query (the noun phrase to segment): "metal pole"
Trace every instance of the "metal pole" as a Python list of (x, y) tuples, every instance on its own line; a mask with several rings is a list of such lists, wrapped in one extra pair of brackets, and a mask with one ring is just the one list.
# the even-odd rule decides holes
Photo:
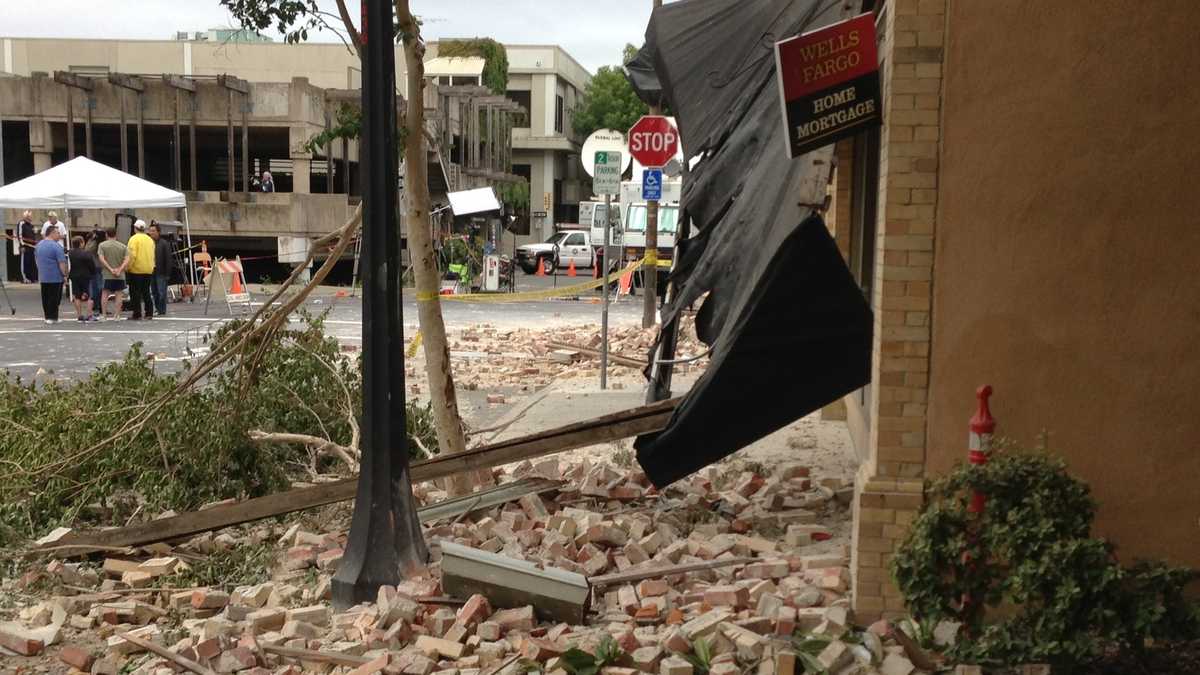
[(604, 253), (601, 274), (604, 283), (602, 287), (603, 298), (602, 303), (602, 334), (600, 368), (600, 386), (602, 390), (607, 389), (607, 375), (609, 344), (608, 324), (609, 320), (609, 287), (608, 280), (609, 258), (609, 245), (611, 238), (611, 194), (605, 194), (605, 211), (603, 249)]
[[(5, 186), (4, 148), (3, 135), (3, 117), (0, 115), (0, 187)], [(17, 238), (18, 240), (18, 245), (17, 249), (18, 255), (18, 261), (20, 262), (21, 251), (19, 245), (20, 234), (18, 226)]]
[(382, 585), (394, 585), (418, 571), (429, 558), (412, 494), (407, 445), (403, 351), (393, 348), (402, 341), (401, 276), (399, 246), (395, 71), (393, 40), (394, 11), (391, 0), (365, 0), (363, 7), (363, 32), (367, 37), (363, 50), (363, 113), (360, 155), (363, 166), (364, 263), (363, 361), (361, 463), (353, 516), (344, 555), (332, 583), (333, 603), (340, 611), (364, 601), (373, 601)]
[[(657, 285), (658, 267), (657, 263), (658, 223), (659, 200), (650, 200), (647, 204), (644, 265), (643, 270), (643, 282), (644, 302), (642, 327), (647, 328), (654, 326), (657, 321)], [(649, 105), (649, 115), (662, 115), (661, 104)], [(661, 0), (652, 0), (652, 11), (662, 6)]]

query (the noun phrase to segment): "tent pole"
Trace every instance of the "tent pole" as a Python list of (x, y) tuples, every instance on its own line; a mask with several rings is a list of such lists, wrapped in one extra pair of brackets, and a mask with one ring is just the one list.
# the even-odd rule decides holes
[(192, 294), (189, 296), (194, 300), (194, 296), (196, 288), (195, 271), (195, 267), (193, 257), (192, 241), (190, 231), (190, 222), (188, 213), (188, 209), (185, 201), (185, 205), (183, 208), (186, 240), (188, 255), (189, 276), (192, 289)]

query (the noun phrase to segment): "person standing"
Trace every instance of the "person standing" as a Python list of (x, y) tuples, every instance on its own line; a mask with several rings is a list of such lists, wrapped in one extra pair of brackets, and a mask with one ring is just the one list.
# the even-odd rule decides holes
[(92, 255), (95, 271), (89, 285), (89, 291), (93, 305), (93, 318), (103, 315), (102, 301), (103, 297), (103, 268), (100, 262), (98, 247), (105, 239), (105, 232), (96, 224), (86, 246), (86, 250)]
[(261, 192), (268, 193), (275, 192), (275, 187), (273, 182), (273, 178), (269, 171), (263, 171), (260, 186)]
[(62, 297), (63, 282), (67, 271), (67, 262), (65, 253), (59, 241), (61, 234), (57, 228), (50, 228), (47, 235), (35, 248), (35, 257), (38, 268), (38, 277), (40, 282), (43, 311), (46, 325), (58, 323), (59, 307)]
[(41, 231), (41, 235), (43, 239), (47, 237), (48, 233), (51, 229), (57, 229), (59, 233), (59, 244), (65, 251), (66, 245), (66, 240), (68, 236), (68, 230), (64, 223), (58, 220), (56, 211), (51, 211), (47, 214), (48, 219), (43, 225)]
[(161, 228), (156, 222), (152, 221), (149, 228), (149, 236), (155, 241), (155, 262), (153, 278), (152, 294), (156, 313), (160, 317), (165, 315), (168, 296), (168, 288), (171, 276), (174, 270), (174, 248), (170, 242), (162, 237)]
[[(103, 271), (104, 296), (102, 302), (101, 318), (108, 318), (112, 320), (119, 320), (122, 308), (123, 292), (126, 288), (125, 271), (130, 262), (130, 257), (127, 247), (116, 239), (116, 227), (109, 227), (106, 231), (106, 240), (98, 244), (98, 255)], [(109, 300), (116, 298), (116, 306), (110, 316), (108, 310)]]
[(21, 254), (21, 271), (23, 284), (37, 283), (38, 278), (35, 254), (35, 249), (38, 239), (38, 231), (32, 220), (32, 212), (27, 210), (22, 213), (22, 218), (17, 227)]
[(72, 248), (68, 255), (69, 265), (69, 275), (72, 291), (72, 299), (76, 312), (78, 321), (82, 322), (95, 320), (92, 308), (91, 283), (96, 271), (95, 258), (91, 252), (87, 250), (84, 238), (80, 236), (75, 236), (72, 241)]
[(155, 241), (146, 233), (147, 225), (144, 220), (138, 219), (134, 224), (134, 233), (130, 238), (128, 244), (129, 263), (128, 276), (132, 306), (132, 320), (153, 319), (154, 310), (151, 288), (154, 282), (155, 262)]

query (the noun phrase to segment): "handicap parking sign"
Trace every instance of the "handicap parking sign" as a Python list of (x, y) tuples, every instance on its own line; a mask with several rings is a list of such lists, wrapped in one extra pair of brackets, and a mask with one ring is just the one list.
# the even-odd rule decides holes
[(643, 171), (642, 194), (643, 200), (650, 201), (660, 200), (662, 196), (662, 169), (646, 169)]

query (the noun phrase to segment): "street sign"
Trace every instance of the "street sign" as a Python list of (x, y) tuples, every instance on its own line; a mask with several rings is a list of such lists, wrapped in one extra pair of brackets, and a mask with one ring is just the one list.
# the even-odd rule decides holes
[(646, 167), (663, 167), (678, 152), (679, 133), (665, 116), (643, 116), (629, 130), (629, 149), (634, 159)]
[(785, 130), (790, 156), (795, 157), (882, 123), (882, 115), (874, 14), (867, 13), (825, 28), (775, 43), (775, 54)]
[(621, 173), (621, 153), (612, 151), (597, 151), (594, 156), (593, 192), (597, 195), (615, 195), (619, 193)]
[(662, 196), (662, 177), (663, 173), (661, 169), (647, 169), (643, 172), (642, 191), (642, 199), (646, 201), (660, 200)]
[(589, 176), (593, 176), (593, 162), (596, 152), (603, 151), (613, 151), (622, 153), (622, 172), (629, 168), (631, 160), (623, 133), (609, 129), (601, 129), (592, 133), (585, 141), (580, 153), (580, 159), (585, 171)]

